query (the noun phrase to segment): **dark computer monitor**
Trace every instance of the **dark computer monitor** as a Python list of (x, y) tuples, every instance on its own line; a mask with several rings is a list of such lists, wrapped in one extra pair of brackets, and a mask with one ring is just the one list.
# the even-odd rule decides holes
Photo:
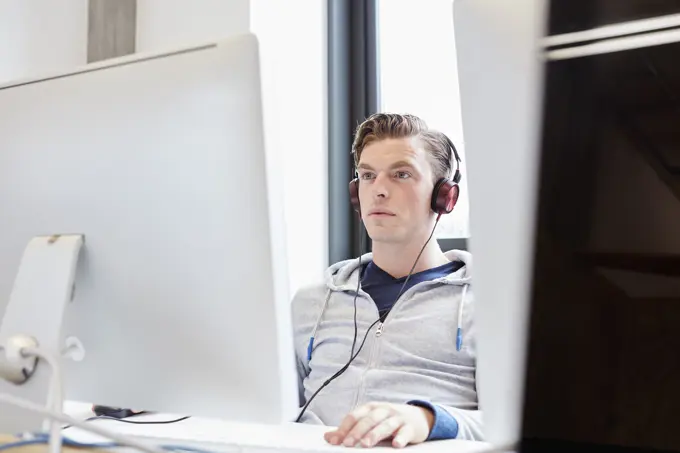
[(586, 447), (600, 451), (680, 451), (680, 179), (680, 27), (603, 40), (579, 42), (548, 50), (545, 77), (534, 251), (530, 323), (522, 434), (524, 451), (578, 451)]
[(475, 256), (476, 313), (479, 352), (478, 383), (487, 436), (494, 444), (518, 440), (522, 452), (680, 450), (680, 247), (680, 14), (680, 1), (547, 0), (456, 0), (453, 4), (463, 126), (471, 204), (471, 250)]

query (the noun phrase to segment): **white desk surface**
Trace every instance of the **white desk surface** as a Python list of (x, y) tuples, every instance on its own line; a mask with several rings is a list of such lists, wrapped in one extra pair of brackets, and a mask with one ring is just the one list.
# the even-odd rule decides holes
[[(109, 420), (94, 420), (89, 422), (118, 433), (139, 437), (148, 438), (154, 442), (165, 444), (201, 446), (205, 449), (223, 452), (271, 452), (279, 449), (297, 451), (322, 452), (336, 452), (347, 448), (329, 445), (323, 438), (323, 434), (332, 428), (327, 427), (289, 423), (273, 426), (236, 423), (193, 417), (177, 423), (161, 425), (138, 425)], [(462, 452), (469, 453), (482, 452), (491, 446), (485, 443), (456, 440), (433, 441), (407, 447), (409, 452), (451, 453)], [(89, 405), (68, 402), (65, 406), (65, 412), (77, 419), (85, 419), (93, 416)], [(70, 428), (64, 431), (65, 436), (84, 443), (99, 442), (104, 440), (74, 428)], [(181, 417), (181, 415), (160, 414), (148, 414), (135, 417), (135, 420), (144, 421), (170, 420)], [(373, 447), (372, 452), (397, 451), (389, 447)]]

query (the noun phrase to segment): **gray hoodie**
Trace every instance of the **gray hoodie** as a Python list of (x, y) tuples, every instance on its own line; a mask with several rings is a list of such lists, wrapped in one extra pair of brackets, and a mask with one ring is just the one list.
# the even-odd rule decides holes
[[(384, 322), (373, 327), (361, 352), (346, 371), (318, 394), (308, 408), (301, 422), (338, 426), (346, 415), (358, 406), (370, 402), (406, 403), (413, 400), (427, 401), (443, 408), (456, 418), (459, 425), (457, 439), (482, 440), (481, 413), (479, 409), (475, 382), (476, 366), (473, 295), (471, 290), (472, 256), (464, 251), (451, 251), (446, 254), (450, 260), (462, 260), (466, 266), (446, 277), (417, 284), (405, 292), (396, 303)], [(350, 356), (354, 334), (354, 297), (360, 272), (358, 258), (334, 264), (325, 272), (326, 283), (299, 290), (292, 303), (293, 323), (301, 403), (305, 402), (326, 380), (346, 364)], [(360, 289), (357, 299), (357, 350), (370, 325), (378, 319), (378, 309), (368, 294)], [(372, 254), (362, 256), (362, 264), (370, 262)], [(313, 348), (308, 347), (313, 336)]]

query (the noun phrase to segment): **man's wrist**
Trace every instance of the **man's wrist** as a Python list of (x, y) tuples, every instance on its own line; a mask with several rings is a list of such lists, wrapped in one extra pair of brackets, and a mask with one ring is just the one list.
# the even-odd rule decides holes
[(428, 418), (428, 422), (430, 430), (427, 440), (444, 439), (452, 439), (457, 438), (458, 430), (459, 428), (457, 420), (448, 412), (440, 406), (439, 406), (427, 401), (418, 400), (408, 401), (407, 404), (419, 407), (423, 409), (427, 409), (432, 416), (432, 419)]
[(428, 407), (420, 406), (415, 406), (418, 407), (424, 414), (427, 422), (428, 428), (428, 436), (432, 430), (434, 426), (435, 420), (435, 414), (433, 410)]

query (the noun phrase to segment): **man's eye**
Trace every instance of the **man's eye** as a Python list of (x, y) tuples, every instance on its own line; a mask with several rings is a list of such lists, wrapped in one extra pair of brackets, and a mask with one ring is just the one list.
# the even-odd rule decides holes
[(410, 173), (403, 171), (398, 171), (400, 172), (396, 172), (395, 175), (398, 179), (406, 179), (411, 177)]
[(365, 172), (367, 173), (363, 173), (360, 175), (360, 179), (364, 180), (368, 180), (373, 179), (374, 176), (373, 173)]

